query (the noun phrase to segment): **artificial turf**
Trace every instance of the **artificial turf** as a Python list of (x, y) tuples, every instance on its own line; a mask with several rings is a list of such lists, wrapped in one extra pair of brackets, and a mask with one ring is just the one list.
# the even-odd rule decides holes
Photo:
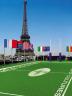
[[(4, 68), (20, 65), (26, 65), (28, 66), (23, 66), (19, 68), (19, 67), (14, 70), (9, 70), (5, 72), (0, 72), (0, 92), (3, 92), (1, 93), (0, 94), (0, 96), (16, 96), (20, 95), (25, 96), (54, 96), (54, 94), (55, 94), (57, 90), (60, 86), (64, 79), (68, 74), (69, 72), (72, 67), (72, 63), (70, 62), (65, 61), (60, 62), (54, 61), (56, 62), (52, 61), (53, 62), (46, 61), (42, 61), (44, 62), (40, 61), (39, 62), (37, 61), (33, 62), (30, 62), (31, 65), (28, 65), (28, 63), (23, 63), (7, 65), (6, 65), (2, 67), (1, 65), (1, 69), (2, 68), (6, 67)], [(48, 73), (40, 76), (32, 77), (28, 76), (29, 73), (34, 70), (39, 69), (41, 68), (48, 68), (52, 70)], [(66, 92), (65, 96), (72, 96), (72, 80)], [(11, 93), (9, 94), (2, 94), (4, 93)], [(10, 95), (12, 94), (18, 94), (16, 95)]]

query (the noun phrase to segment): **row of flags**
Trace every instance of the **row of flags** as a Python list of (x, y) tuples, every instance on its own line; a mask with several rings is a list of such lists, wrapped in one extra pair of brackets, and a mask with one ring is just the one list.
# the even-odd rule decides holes
[(50, 47), (48, 46), (40, 46), (37, 48), (38, 52), (43, 52), (50, 51)]
[[(10, 40), (4, 39), (4, 48), (16, 48), (26, 50), (30, 49), (31, 50), (35, 50), (33, 48), (33, 44), (32, 44), (28, 42), (22, 42), (21, 40), (17, 41), (19, 40)], [(37, 49), (38, 52), (45, 52), (50, 51), (50, 46), (38, 46)], [(66, 48), (66, 52), (72, 52), (72, 46), (67, 46)]]
[(67, 46), (66, 49), (67, 52), (72, 52), (72, 46)]
[[(37, 51), (40, 52), (45, 52), (50, 51), (50, 46), (39, 46), (38, 48), (37, 46)], [(72, 46), (67, 46), (66, 48), (66, 52), (72, 52)]]
[(16, 48), (26, 50), (28, 49), (33, 50), (33, 44), (32, 44), (28, 42), (23, 42), (20, 40), (21, 41), (15, 40), (10, 40), (4, 39), (4, 48)]

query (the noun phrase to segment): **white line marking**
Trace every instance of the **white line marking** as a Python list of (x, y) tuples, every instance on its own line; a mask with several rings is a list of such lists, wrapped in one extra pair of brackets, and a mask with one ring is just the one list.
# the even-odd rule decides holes
[(55, 96), (65, 96), (65, 95), (70, 84), (72, 80), (72, 69), (70, 69), (69, 73), (65, 78), (58, 89), (54, 95)]
[(62, 96), (65, 96), (65, 94), (72, 80), (72, 77), (71, 77), (63, 93)]
[(6, 95), (15, 96), (25, 96), (23, 95), (14, 94), (8, 93), (0, 92), (0, 94)]
[(50, 72), (50, 74), (68, 74), (68, 72)]
[(19, 65), (8, 67), (0, 68), (0, 72), (5, 72), (10, 71), (14, 70), (13, 71), (20, 68), (33, 65), (36, 64), (38, 64), (38, 62), (29, 62), (31, 63), (27, 63)]
[[(19, 65), (8, 67), (0, 68), (0, 70), (7, 68), (5, 69), (10, 68), (14, 67), (12, 68), (16, 67), (20, 67), (18, 66), (23, 67), (24, 67), (23, 65), (25, 65), (25, 68), (27, 66), (33, 65), (34, 64), (38, 64), (40, 62), (29, 62), (31, 63), (27, 63), (20, 65)], [(21, 95), (8, 93), (0, 92), (0, 94), (13, 96), (24, 96), (26, 95)]]

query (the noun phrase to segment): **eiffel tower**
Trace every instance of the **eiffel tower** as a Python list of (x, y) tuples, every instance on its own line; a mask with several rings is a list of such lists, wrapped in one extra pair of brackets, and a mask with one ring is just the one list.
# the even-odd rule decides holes
[[(22, 33), (20, 39), (22, 41), (24, 42), (22, 43), (26, 42), (30, 43), (30, 37), (28, 33), (27, 18), (27, 0), (24, 0), (24, 11), (23, 20)], [(34, 56), (34, 50), (27, 49), (29, 50), (16, 49), (16, 56), (18, 54), (22, 56)]]

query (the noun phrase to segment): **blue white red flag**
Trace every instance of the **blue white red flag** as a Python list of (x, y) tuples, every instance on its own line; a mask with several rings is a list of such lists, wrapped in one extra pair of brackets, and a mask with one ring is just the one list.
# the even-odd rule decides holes
[(9, 48), (17, 48), (17, 40), (8, 40), (8, 44)]

